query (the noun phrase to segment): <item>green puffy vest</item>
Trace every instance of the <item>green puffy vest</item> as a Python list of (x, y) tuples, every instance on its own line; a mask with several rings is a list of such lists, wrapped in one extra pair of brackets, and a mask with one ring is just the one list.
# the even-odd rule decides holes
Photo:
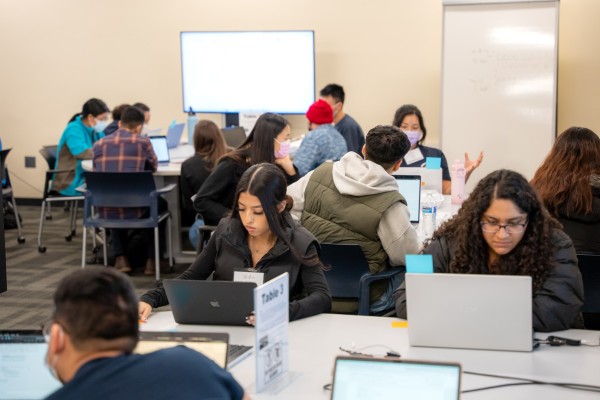
[[(388, 258), (377, 235), (377, 230), (383, 213), (396, 202), (407, 203), (402, 195), (396, 191), (356, 197), (342, 194), (338, 191), (333, 181), (332, 169), (334, 163), (328, 162), (318, 167), (312, 174), (305, 190), (305, 203), (301, 221), (302, 225), (306, 228), (322, 243), (338, 243), (359, 244), (368, 262), (371, 273), (377, 273), (385, 270), (389, 267)], [(371, 302), (381, 296), (387, 287), (387, 281), (375, 283), (371, 289)]]

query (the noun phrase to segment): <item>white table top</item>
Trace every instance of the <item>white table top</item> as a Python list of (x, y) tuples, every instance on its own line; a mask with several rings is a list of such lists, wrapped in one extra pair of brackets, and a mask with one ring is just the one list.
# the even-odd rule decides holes
[[(392, 322), (401, 320), (394, 318), (323, 314), (294, 322), (289, 324), (289, 347), (290, 371), (301, 375), (276, 396), (252, 393), (254, 381), (255, 367), (253, 355), (232, 368), (231, 372), (242, 386), (256, 399), (276, 398), (287, 399), (328, 399), (331, 392), (323, 390), (323, 385), (331, 382), (331, 375), (335, 356), (343, 354), (338, 347), (359, 350), (366, 346), (385, 345), (400, 353), (403, 358), (442, 361), (456, 361), (461, 363), (464, 371), (482, 372), (560, 382), (600, 385), (600, 347), (572, 346), (552, 347), (544, 345), (530, 353), (409, 347), (408, 343), (407, 328), (392, 328)], [(529, 385), (487, 390), (462, 395), (466, 399), (546, 399), (590, 399), (599, 397), (598, 393), (571, 390), (552, 386)], [(236, 327), (181, 325), (175, 323), (171, 312), (154, 312), (141, 330), (225, 332), (230, 333), (230, 343), (254, 345), (254, 330), (250, 327)], [(489, 378), (463, 374), (462, 390), (510, 382), (504, 379)], [(600, 331), (571, 330), (562, 332), (559, 336), (584, 339), (599, 343)], [(383, 346), (364, 350), (365, 353), (380, 354), (388, 351)], [(545, 338), (548, 334), (535, 334)]]

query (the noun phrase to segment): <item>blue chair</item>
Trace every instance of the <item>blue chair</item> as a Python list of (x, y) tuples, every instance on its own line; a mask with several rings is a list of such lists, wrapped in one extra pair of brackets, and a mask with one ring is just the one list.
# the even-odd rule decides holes
[(584, 289), (584, 303), (581, 311), (583, 315), (585, 327), (588, 329), (600, 330), (600, 254), (584, 253), (577, 254), (579, 268), (582, 276)]
[[(174, 189), (177, 185), (171, 184), (157, 191), (152, 172), (148, 171), (141, 172), (85, 172), (86, 187), (84, 191), (83, 245), (82, 254), (82, 269), (86, 265), (86, 242), (87, 228), (112, 229), (139, 229), (150, 228), (154, 229), (155, 260), (156, 280), (160, 280), (160, 273), (159, 224), (166, 219), (167, 224), (167, 243), (169, 254), (169, 266), (173, 266), (170, 220), (171, 216), (168, 210), (159, 214), (158, 205), (159, 196)], [(132, 219), (116, 219), (104, 218), (96, 212), (98, 207), (119, 208), (149, 208), (149, 214), (148, 218)], [(107, 265), (106, 240), (104, 246), (104, 265)]]
[(398, 274), (405, 272), (404, 268), (391, 268), (385, 271), (375, 274), (371, 274), (369, 268), (368, 263), (359, 245), (355, 244), (341, 244), (321, 243), (321, 261), (330, 268), (324, 271), (334, 301), (337, 299), (347, 300), (354, 299), (358, 301), (358, 315), (369, 315), (370, 303), (370, 285), (375, 282), (383, 280), (388, 280)]
[(8, 173), (5, 162), (8, 155), (11, 150), (9, 147), (9, 149), (1, 150), (0, 153), (0, 166), (4, 166), (0, 172), (0, 181), (5, 180), (5, 185), (2, 186), (2, 194), (3, 198), (10, 202), (11, 207), (12, 206), (15, 216), (15, 221), (17, 226), (18, 234), (17, 240), (19, 244), (25, 243), (26, 239), (22, 234), (22, 229), (17, 206), (16, 201), (10, 180), (10, 177)]
[(69, 243), (76, 234), (76, 223), (77, 211), (79, 202), (83, 201), (83, 195), (71, 196), (66, 196), (52, 190), (52, 181), (56, 173), (68, 173), (72, 170), (55, 170), (54, 167), (56, 163), (57, 151), (57, 146), (53, 145), (50, 146), (45, 146), (39, 151), (46, 161), (49, 169), (46, 171), (44, 188), (38, 233), (38, 252), (45, 253), (47, 249), (42, 243), (42, 237), (44, 222), (46, 220), (51, 220), (50, 208), (52, 202), (64, 202), (68, 207), (70, 214), (70, 229), (69, 234), (64, 237)]

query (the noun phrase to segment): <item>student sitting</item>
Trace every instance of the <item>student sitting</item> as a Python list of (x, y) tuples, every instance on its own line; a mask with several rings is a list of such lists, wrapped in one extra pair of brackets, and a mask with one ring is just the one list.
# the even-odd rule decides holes
[(132, 284), (126, 276), (107, 268), (90, 267), (68, 275), (60, 283), (54, 295), (54, 311), (51, 323), (43, 328), (48, 342), (46, 362), (52, 374), (65, 385), (46, 399), (101, 399), (122, 400), (136, 398), (148, 400), (172, 398), (183, 399), (250, 399), (231, 375), (200, 353), (183, 346), (170, 348), (143, 355), (132, 354), (138, 342), (139, 325), (136, 295)]
[[(396, 180), (391, 174), (399, 168), (400, 163), (410, 146), (408, 139), (397, 127), (389, 126), (376, 126), (368, 132), (362, 151), (364, 158), (353, 152), (348, 152), (340, 161), (333, 163), (325, 163), (288, 188), (288, 194), (294, 199), (293, 214), (320, 242), (360, 244), (369, 264), (370, 272), (375, 273), (385, 271), (391, 266), (405, 265), (405, 255), (418, 252), (417, 234), (411, 224), (405, 200), (398, 191)], [(382, 281), (374, 284), (371, 293), (371, 312), (376, 313), (393, 307), (392, 292), (400, 283)]]
[(561, 222), (563, 229), (572, 240), (577, 252), (587, 252), (600, 253), (600, 138), (592, 131), (586, 128), (572, 127), (563, 132), (557, 139), (552, 149), (543, 163), (536, 172), (531, 183), (549, 212)]
[[(286, 179), (280, 168), (272, 164), (262, 163), (251, 167), (242, 175), (237, 188), (233, 210), (230, 216), (222, 219), (203, 251), (194, 262), (178, 279), (206, 279), (214, 272), (213, 279), (233, 281), (235, 270), (252, 270), (263, 275), (264, 281), (268, 281), (288, 271), (290, 292), (289, 315), (290, 321), (329, 311), (331, 307), (331, 298), (318, 253), (318, 244), (313, 235), (293, 221), (289, 213), (291, 199), (286, 198)], [(139, 306), (141, 319), (145, 321), (153, 308), (169, 304), (164, 288), (160, 285), (141, 297)]]
[[(454, 217), (439, 228), (423, 252), (433, 256), (434, 272), (445, 273), (514, 275), (532, 276), (533, 302), (533, 327), (535, 331), (545, 332), (562, 330), (583, 326), (579, 312), (583, 302), (583, 286), (572, 241), (561, 231), (558, 222), (548, 215), (533, 189), (520, 174), (507, 170), (497, 170), (482, 179)], [(405, 289), (402, 285), (395, 293), (397, 316), (407, 319)]]

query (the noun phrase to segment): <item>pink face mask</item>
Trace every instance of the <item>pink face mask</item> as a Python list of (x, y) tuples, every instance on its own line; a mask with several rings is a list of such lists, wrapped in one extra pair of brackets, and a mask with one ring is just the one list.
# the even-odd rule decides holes
[(276, 159), (288, 157), (291, 145), (291, 144), (290, 140), (286, 140), (282, 142), (280, 142), (276, 139), (275, 139), (279, 144), (280, 145), (279, 150), (275, 150), (274, 155)]

